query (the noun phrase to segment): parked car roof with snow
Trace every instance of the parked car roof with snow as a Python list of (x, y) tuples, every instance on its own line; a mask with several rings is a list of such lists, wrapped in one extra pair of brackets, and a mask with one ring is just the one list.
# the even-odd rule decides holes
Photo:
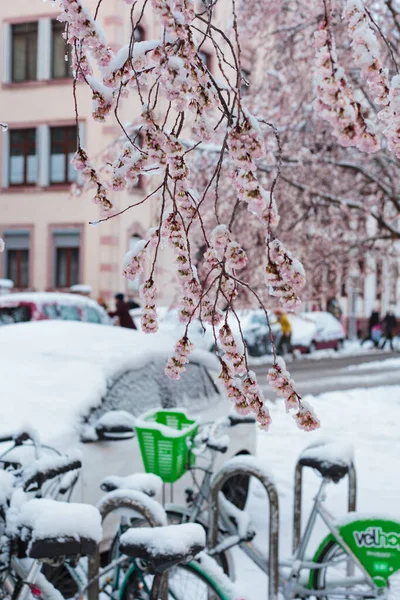
[[(55, 321), (39, 321), (12, 325), (0, 329), (0, 387), (4, 401), (2, 416), (2, 425), (8, 428), (29, 422), (44, 437), (75, 433), (80, 420), (92, 409), (99, 411), (104, 397), (113, 409), (125, 386), (129, 391), (129, 403), (137, 402), (137, 415), (149, 407), (145, 399), (151, 396), (160, 397), (160, 385), (164, 398), (177, 401), (190, 394), (190, 385), (185, 384), (185, 374), (190, 381), (190, 373), (196, 369), (189, 365), (180, 382), (174, 382), (166, 378), (163, 371), (166, 359), (173, 351), (175, 339), (158, 334), (151, 336), (141, 332), (86, 323)], [(212, 369), (216, 368), (216, 357), (200, 350), (195, 350), (191, 358), (196, 364)], [(210, 387), (207, 392), (215, 391), (214, 385), (208, 376)], [(124, 404), (117, 406), (124, 410)]]
[(45, 292), (23, 292), (21, 293), (11, 293), (0, 296), (0, 325), (4, 325), (9, 324), (48, 319), (52, 319), (74, 321), (84, 321), (109, 325), (112, 323), (106, 311), (94, 300), (86, 296), (75, 293)]

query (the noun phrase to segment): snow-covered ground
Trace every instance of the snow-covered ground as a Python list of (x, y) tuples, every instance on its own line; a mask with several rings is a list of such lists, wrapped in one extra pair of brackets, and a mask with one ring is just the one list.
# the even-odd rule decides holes
[[(292, 520), (294, 467), (299, 453), (304, 447), (322, 437), (352, 443), (354, 447), (358, 481), (358, 511), (373, 513), (387, 513), (400, 516), (400, 480), (398, 476), (398, 461), (400, 406), (400, 386), (391, 386), (328, 393), (306, 399), (311, 401), (321, 420), (321, 431), (308, 434), (297, 429), (290, 416), (286, 414), (282, 403), (278, 401), (271, 406), (273, 424), (270, 433), (258, 432), (258, 455), (273, 474), (279, 494), (280, 508), (280, 557), (290, 556), (292, 540)], [(251, 591), (250, 600), (265, 600), (267, 596), (267, 577), (239, 551), (236, 552), (236, 566), (238, 579)], [(254, 482), (248, 506), (257, 532), (256, 543), (261, 547), (266, 544), (268, 527), (268, 508), (266, 496), (259, 482)], [(327, 506), (334, 515), (340, 516), (346, 509), (347, 479), (336, 485), (332, 483), (328, 490)], [(320, 479), (310, 470), (305, 468), (303, 500), (304, 513), (303, 520), (304, 524)], [(326, 533), (326, 529), (319, 521), (310, 548), (312, 551)], [(393, 596), (393, 600), (400, 599), (400, 588)]]

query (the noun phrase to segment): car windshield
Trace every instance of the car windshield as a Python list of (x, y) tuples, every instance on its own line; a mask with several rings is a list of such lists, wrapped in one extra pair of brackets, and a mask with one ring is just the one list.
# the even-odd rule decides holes
[(8, 324), (26, 322), (31, 320), (31, 308), (27, 305), (21, 305), (23, 306), (9, 307), (0, 307), (0, 325), (4, 325)]
[(158, 361), (150, 363), (144, 368), (137, 370), (129, 370), (113, 381), (101, 405), (92, 411), (89, 417), (89, 423), (92, 424), (107, 411), (114, 410), (125, 410), (136, 416), (154, 408), (169, 408), (182, 407), (187, 408), (189, 414), (207, 408), (211, 403), (215, 402), (216, 396), (219, 392), (206, 368), (202, 365), (190, 363), (186, 366), (186, 370), (182, 375), (180, 380), (171, 380), (166, 377), (164, 372), (165, 362)]
[(81, 316), (78, 307), (73, 305), (59, 305), (59, 310), (61, 317), (62, 320), (80, 321), (81, 320)]

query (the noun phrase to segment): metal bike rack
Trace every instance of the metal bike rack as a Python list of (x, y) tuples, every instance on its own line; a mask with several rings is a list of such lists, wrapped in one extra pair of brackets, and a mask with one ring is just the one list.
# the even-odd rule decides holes
[[(296, 464), (295, 470), (294, 485), (293, 531), (293, 538), (292, 549), (294, 555), (299, 545), (301, 537), (301, 524), (302, 502), (302, 493), (303, 489), (302, 485), (303, 473), (303, 468), (312, 468), (301, 465), (300, 463), (301, 455)], [(357, 484), (356, 471), (353, 462), (350, 463), (348, 475), (348, 512), (352, 512), (356, 510), (357, 490)]]
[(269, 501), (269, 551), (268, 558), (265, 557), (265, 565), (258, 564), (267, 573), (269, 578), (268, 593), (268, 600), (278, 600), (279, 572), (279, 504), (277, 491), (275, 485), (266, 472), (262, 463), (253, 457), (247, 456), (241, 456), (230, 459), (213, 477), (211, 482), (210, 499), (208, 543), (210, 550), (218, 545), (219, 515), (219, 494), (223, 486), (230, 478), (240, 474), (252, 476), (256, 478), (261, 482), (267, 493)]
[[(113, 512), (122, 509), (128, 509), (140, 514), (148, 523), (152, 527), (167, 525), (166, 520), (161, 521), (160, 518), (161, 513), (155, 501), (146, 496), (141, 492), (130, 490), (123, 490), (123, 495), (119, 490), (107, 494), (102, 498), (97, 506), (99, 510), (103, 522), (108, 515)], [(100, 568), (100, 549), (98, 544), (95, 554), (89, 557), (88, 564), (88, 581), (90, 582), (87, 596), (88, 600), (98, 600), (99, 596), (99, 579), (98, 579)], [(154, 501), (155, 507), (152, 511), (152, 504)]]

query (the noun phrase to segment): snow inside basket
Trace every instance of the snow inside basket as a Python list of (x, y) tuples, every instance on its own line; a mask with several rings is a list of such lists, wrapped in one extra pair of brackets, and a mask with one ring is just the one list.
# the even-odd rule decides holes
[(136, 420), (135, 427), (145, 470), (159, 476), (166, 483), (175, 483), (195, 461), (195, 457), (190, 451), (188, 442), (198, 433), (198, 423), (194, 420), (188, 418), (185, 411), (158, 410), (148, 412)]

